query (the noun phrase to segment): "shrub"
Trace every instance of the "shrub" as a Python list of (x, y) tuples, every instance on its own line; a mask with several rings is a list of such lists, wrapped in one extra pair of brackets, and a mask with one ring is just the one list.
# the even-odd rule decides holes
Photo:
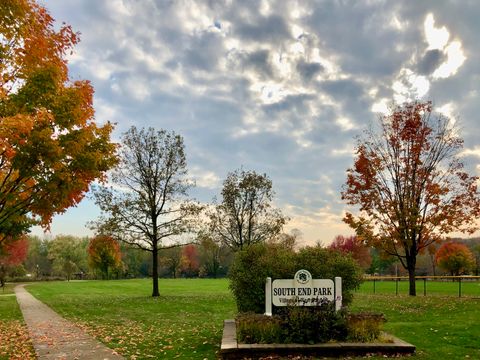
[(311, 272), (314, 278), (332, 279), (337, 276), (342, 276), (343, 302), (346, 306), (352, 301), (354, 289), (358, 288), (362, 279), (362, 271), (356, 262), (349, 255), (341, 254), (335, 251), (322, 248), (318, 246), (305, 248), (296, 253), (291, 248), (280, 243), (264, 243), (253, 245), (237, 253), (229, 272), (230, 286), (236, 301), (238, 312), (246, 312), (263, 313), (265, 309), (265, 279), (270, 276), (272, 280), (293, 278), (298, 269), (305, 269)]
[(294, 307), (287, 307), (281, 310), (282, 326), (284, 330), (283, 343), (303, 343), (307, 344), (324, 343), (333, 340), (344, 340), (347, 336), (347, 329), (344, 312), (340, 311), (335, 311), (334, 303), (326, 301), (318, 306), (312, 307), (304, 307), (300, 306)]
[(379, 313), (360, 313), (356, 314), (347, 314), (348, 339), (352, 341), (365, 342), (369, 342), (379, 338), (384, 324), (386, 320), (383, 314)]
[(252, 313), (242, 314), (237, 317), (237, 336), (240, 342), (247, 343), (303, 343), (307, 344), (322, 343), (334, 340), (344, 340), (347, 336), (347, 328), (345, 314), (343, 311), (335, 312), (334, 305), (330, 302), (325, 302), (316, 307), (288, 307), (282, 308), (278, 315), (268, 316)]
[(249, 344), (250, 343), (282, 343), (282, 322), (280, 317), (276, 316), (269, 316), (252, 313), (244, 313), (237, 316), (236, 320), (237, 332), (237, 337), (240, 342)]
[(279, 244), (266, 244), (262, 243), (249, 246), (248, 248), (237, 253), (229, 272), (230, 286), (235, 298), (237, 306), (239, 312), (246, 312), (263, 313), (265, 310), (265, 281), (267, 277), (278, 278), (287, 278), (291, 277), (295, 274), (294, 253), (289, 249)]

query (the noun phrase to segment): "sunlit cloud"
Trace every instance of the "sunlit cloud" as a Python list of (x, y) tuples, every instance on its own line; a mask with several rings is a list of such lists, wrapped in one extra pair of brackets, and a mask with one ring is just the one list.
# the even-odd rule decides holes
[(392, 88), (394, 92), (394, 100), (399, 104), (419, 98), (421, 98), (426, 95), (430, 88), (430, 83), (426, 76), (419, 75), (415, 74), (412, 70), (408, 69), (402, 69), (397, 77), (397, 80), (393, 82)]
[(454, 41), (449, 44), (444, 50), (447, 56), (447, 60), (438, 67), (432, 75), (434, 79), (442, 78), (446, 78), (456, 74), (458, 70), (463, 64), (466, 59), (466, 57), (463, 52), (462, 45), (459, 41)]
[(448, 42), (450, 35), (446, 27), (444, 26), (440, 28), (435, 28), (435, 22), (433, 14), (429, 13), (426, 17), (424, 24), (425, 37), (428, 43), (428, 49), (426, 50), (431, 50), (436, 49), (441, 50), (445, 47)]

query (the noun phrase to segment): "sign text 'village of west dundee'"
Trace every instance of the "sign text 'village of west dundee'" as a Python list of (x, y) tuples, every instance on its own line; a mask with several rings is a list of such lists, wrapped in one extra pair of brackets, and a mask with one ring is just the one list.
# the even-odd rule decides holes
[(265, 290), (266, 300), (266, 315), (271, 315), (271, 305), (280, 306), (317, 306), (326, 301), (335, 301), (335, 307), (338, 311), (342, 305), (342, 285), (340, 276), (335, 278), (335, 282), (330, 279), (313, 279), (309, 271), (303, 269), (297, 271), (293, 279), (277, 279), (272, 282), (271, 278), (267, 278)]

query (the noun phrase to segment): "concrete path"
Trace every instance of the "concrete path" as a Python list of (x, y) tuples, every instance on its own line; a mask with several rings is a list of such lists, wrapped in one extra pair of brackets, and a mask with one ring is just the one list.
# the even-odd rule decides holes
[(18, 302), (29, 331), (37, 356), (39, 360), (55, 359), (70, 360), (82, 359), (89, 360), (119, 360), (124, 358), (90, 336), (77, 327), (60, 316), (46, 305), (39, 301), (24, 289), (24, 285), (19, 285), (14, 288)]

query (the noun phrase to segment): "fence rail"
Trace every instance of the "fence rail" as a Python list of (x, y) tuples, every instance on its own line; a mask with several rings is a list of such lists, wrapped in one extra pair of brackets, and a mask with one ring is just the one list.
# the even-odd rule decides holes
[[(458, 293), (458, 297), (462, 297), (464, 295), (480, 297), (480, 276), (416, 276), (417, 288), (419, 284), (423, 284), (423, 296), (427, 295), (428, 282), (432, 283), (430, 292), (433, 293), (449, 294)], [(395, 294), (398, 295), (400, 291), (399, 288), (403, 284), (408, 284), (409, 280), (409, 276), (365, 276), (363, 281), (373, 283), (372, 291), (375, 295), (380, 290), (384, 293), (387, 288), (387, 292), (394, 291), (384, 284), (386, 283), (395, 283)], [(457, 283), (454, 290), (452, 285)], [(466, 293), (464, 287), (468, 288)]]

